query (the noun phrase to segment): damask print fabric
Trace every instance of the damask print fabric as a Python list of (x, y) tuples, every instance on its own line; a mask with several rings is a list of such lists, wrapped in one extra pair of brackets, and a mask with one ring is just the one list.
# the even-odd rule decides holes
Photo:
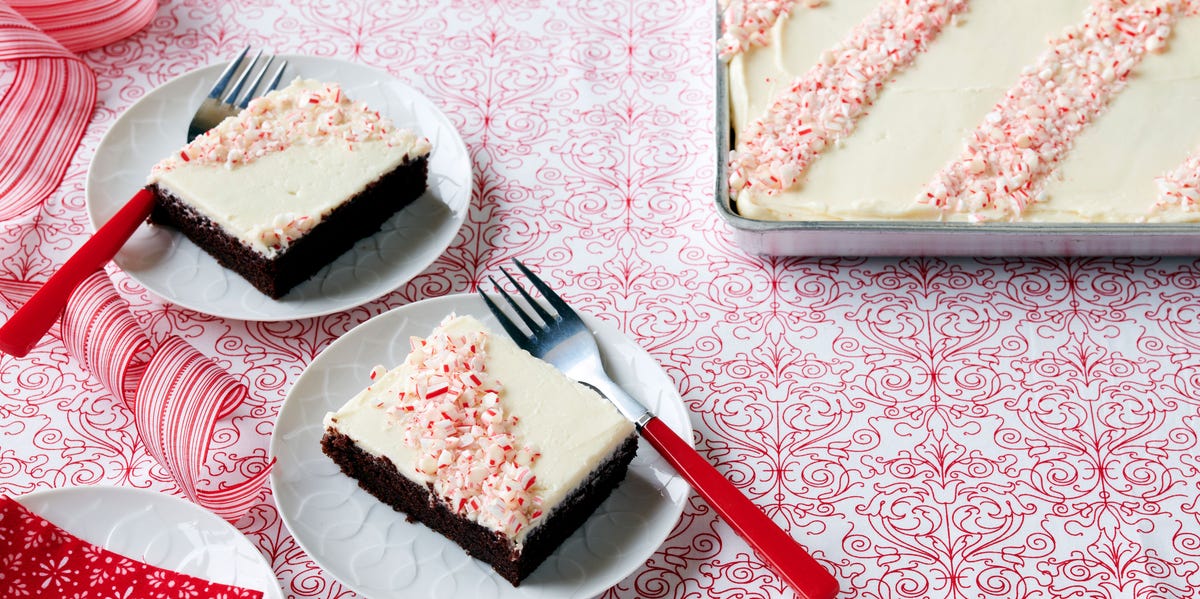
[(0, 496), (0, 596), (9, 598), (32, 597), (52, 597), (78, 599), (262, 599), (262, 592), (208, 581), (192, 576), (152, 566), (87, 542), (69, 533), (27, 509), (10, 497)]

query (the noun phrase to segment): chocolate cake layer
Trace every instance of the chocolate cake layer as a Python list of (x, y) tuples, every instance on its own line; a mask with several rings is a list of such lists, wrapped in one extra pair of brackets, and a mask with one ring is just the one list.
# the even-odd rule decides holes
[(457, 543), (470, 555), (488, 564), (499, 574), (515, 586), (532, 572), (598, 508), (625, 476), (637, 447), (637, 435), (632, 435), (575, 490), (568, 495), (549, 515), (546, 520), (526, 537), (523, 548), (519, 551), (507, 537), (455, 514), (428, 487), (420, 485), (401, 474), (388, 458), (372, 456), (358, 447), (350, 437), (328, 428), (321, 442), (323, 452), (333, 460), (343, 472), (358, 482), (359, 486), (383, 502)]
[(156, 194), (156, 204), (151, 216), (151, 222), (176, 228), (225, 267), (237, 273), (266, 295), (278, 299), (353, 247), (356, 242), (377, 232), (388, 218), (421, 196), (427, 187), (428, 157), (422, 157), (402, 165), (367, 186), (362, 192), (327, 215), (320, 223), (273, 258), (265, 256), (226, 232), (222, 227), (196, 211), (182, 199), (155, 185), (148, 187)]

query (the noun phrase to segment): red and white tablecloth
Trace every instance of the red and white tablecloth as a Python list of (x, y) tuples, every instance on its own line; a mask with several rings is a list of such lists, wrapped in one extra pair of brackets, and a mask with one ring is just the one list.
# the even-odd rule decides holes
[[(446, 254), (422, 274), (384, 298), (331, 316), (281, 323), (240, 322), (210, 317), (161, 302), (110, 264), (110, 276), (152, 338), (182, 337), (245, 384), (250, 396), (215, 432), (213, 469), (265, 450), (275, 416), (291, 383), (326, 345), (369, 317), (423, 298), (470, 291), (512, 256), (534, 265), (579, 307), (612, 323), (655, 356), (676, 383), (691, 414), (698, 449), (837, 575), (845, 597), (1197, 597), (1200, 580), (1200, 265), (1197, 259), (785, 259), (750, 256), (737, 248), (714, 208), (714, 19), (711, 2), (684, 0), (657, 2), (431, 2), (163, 0), (146, 30), (81, 56), (97, 77), (96, 108), (60, 185), (42, 205), (0, 222), (0, 312), (9, 313), (87, 237), (83, 180), (98, 142), (122, 110), (164, 81), (252, 45), (280, 52), (332, 56), (385, 69), (438, 102), (460, 130), (474, 162), (474, 189), (468, 221)], [(52, 487), (106, 484), (182, 493), (133, 431), (133, 415), (68, 354), (57, 330), (25, 359), (0, 355), (0, 493), (14, 495)], [(703, 501), (693, 496), (673, 534), (642, 568), (604, 594), (608, 597), (792, 597)], [(342, 597), (352, 594), (320, 570), (289, 536), (268, 494), (235, 524), (268, 557), (287, 596)]]

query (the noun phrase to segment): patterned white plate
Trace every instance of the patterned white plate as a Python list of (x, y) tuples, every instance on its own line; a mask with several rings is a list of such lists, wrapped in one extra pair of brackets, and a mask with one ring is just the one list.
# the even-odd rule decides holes
[(238, 530), (217, 516), (190, 502), (150, 490), (121, 487), (88, 486), (60, 488), (33, 492), (15, 499), (26, 508), (83, 540), (144, 563), (216, 582), (262, 591), (266, 599), (283, 599), (279, 584), (271, 567), (254, 545)]
[[(477, 295), (452, 295), (402, 306), (369, 320), (335, 341), (311, 363), (290, 391), (280, 411), (271, 443), (271, 453), (277, 460), (270, 478), (280, 515), (299, 544), (327, 572), (357, 592), (373, 598), (400, 597), (546, 598), (591, 597), (614, 585), (639, 568), (665, 540), (677, 522), (690, 491), (686, 482), (643, 440), (626, 478), (592, 517), (517, 588), (450, 541), (377, 501), (338, 469), (320, 450), (324, 414), (338, 408), (367, 384), (369, 371), (376, 364), (393, 366), (402, 362), (410, 349), (409, 336), (425, 336), (450, 313), (474, 315), (496, 331), (502, 330)], [(683, 438), (690, 442), (692, 431), (688, 413), (672, 381), (651, 356), (617, 330), (593, 318), (584, 317), (598, 338), (606, 363), (615, 380), (650, 407)]]
[[(340, 83), (352, 99), (366, 102), (401, 126), (413, 129), (429, 138), (434, 148), (430, 160), (430, 189), (421, 198), (392, 217), (377, 234), (359, 242), (355, 247), (278, 301), (262, 294), (173, 229), (143, 225), (115, 257), (116, 264), (154, 294), (172, 303), (211, 315), (244, 320), (275, 321), (311, 317), (336, 312), (365, 303), (394, 290), (425, 269), (452, 243), (468, 213), (471, 187), (471, 161), (461, 137), (449, 119), (425, 96), (383, 71), (337, 59), (283, 55), (289, 64), (284, 81), (298, 76)], [(151, 91), (122, 114), (99, 143), (88, 173), (86, 188), (87, 209), (92, 229), (107, 221), (144, 183), (154, 163), (184, 146), (187, 123), (225, 64), (215, 64), (184, 74)]]

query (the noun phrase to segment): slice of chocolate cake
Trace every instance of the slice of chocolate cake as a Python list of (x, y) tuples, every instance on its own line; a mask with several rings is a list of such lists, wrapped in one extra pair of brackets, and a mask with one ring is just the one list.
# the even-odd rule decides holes
[(490, 334), (478, 320), (466, 316), (448, 318), (426, 339), (413, 339), (413, 350), (403, 364), (389, 371), (377, 366), (371, 373), (372, 384), (326, 418), (322, 450), (365, 490), (392, 507), (449, 538), (516, 586), (589, 517), (624, 477), (638, 445), (635, 429), (607, 400), (516, 346), (507, 336)]
[(425, 193), (430, 142), (407, 130), (399, 129), (366, 105), (348, 100), (338, 85), (298, 79), (285, 88), (251, 101), (247, 108), (155, 165), (147, 182), (157, 198), (151, 221), (175, 227), (224, 266), (236, 272), (269, 297), (279, 298), (351, 248), (357, 241), (376, 232), (390, 216)]

